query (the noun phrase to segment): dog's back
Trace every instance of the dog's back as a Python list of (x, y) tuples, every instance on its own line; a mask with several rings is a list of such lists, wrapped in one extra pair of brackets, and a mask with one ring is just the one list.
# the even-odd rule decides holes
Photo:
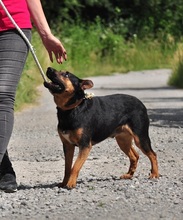
[[(133, 132), (140, 136), (139, 131), (141, 130), (148, 132), (149, 120), (147, 115), (147, 111), (145, 107), (142, 102), (135, 97), (123, 94), (117, 94), (113, 95), (93, 97), (92, 99), (84, 99), (82, 103), (78, 107), (73, 109), (69, 111), (63, 111), (58, 107), (58, 113), (59, 129), (66, 131), (69, 130), (73, 130), (78, 128), (82, 128), (85, 130), (85, 134), (89, 135), (94, 143), (102, 141), (108, 137), (114, 137), (116, 132), (116, 128), (123, 125), (129, 125)], [(144, 127), (142, 129), (138, 126)]]

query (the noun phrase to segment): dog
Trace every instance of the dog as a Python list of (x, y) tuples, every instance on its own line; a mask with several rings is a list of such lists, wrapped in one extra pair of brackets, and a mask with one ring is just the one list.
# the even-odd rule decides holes
[[(147, 113), (147, 109), (141, 101), (135, 97), (124, 94), (116, 94), (104, 96), (98, 96), (86, 99), (85, 90), (93, 87), (93, 82), (88, 79), (81, 79), (67, 71), (56, 71), (55, 69), (48, 67), (46, 74), (50, 81), (51, 82), (44, 82), (44, 86), (49, 89), (54, 98), (54, 101), (57, 107), (58, 127), (58, 133), (63, 144), (63, 148), (65, 159), (65, 174), (62, 182), (57, 185), (60, 187), (71, 189), (76, 187), (77, 180), (79, 172), (87, 158), (93, 146), (109, 137), (115, 138), (120, 148), (129, 158), (130, 164), (128, 172), (120, 177), (122, 179), (131, 179), (137, 167), (137, 163), (139, 158), (138, 154), (132, 145), (133, 140), (138, 148), (148, 157), (151, 163), (151, 172), (149, 178), (159, 178), (157, 157), (156, 153), (152, 150), (149, 135), (149, 119)], [(79, 147), (79, 153), (73, 166), (72, 167), (74, 152), (76, 146)]]

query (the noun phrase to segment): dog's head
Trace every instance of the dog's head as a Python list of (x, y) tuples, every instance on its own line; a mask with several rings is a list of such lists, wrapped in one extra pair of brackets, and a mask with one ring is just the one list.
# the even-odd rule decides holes
[(85, 96), (84, 89), (89, 89), (93, 87), (93, 82), (90, 80), (86, 80), (80, 79), (73, 74), (67, 71), (57, 71), (54, 69), (49, 67), (47, 70), (46, 74), (48, 78), (49, 78), (51, 82), (44, 82), (44, 86), (49, 89), (49, 90), (52, 94), (54, 96), (54, 100), (57, 106), (62, 109), (64, 110), (71, 109), (73, 105), (73, 107), (77, 106), (78, 103), (82, 101)]

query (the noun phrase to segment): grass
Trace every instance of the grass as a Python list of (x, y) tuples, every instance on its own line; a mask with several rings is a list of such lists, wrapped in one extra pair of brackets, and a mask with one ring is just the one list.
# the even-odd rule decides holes
[[(123, 37), (114, 33), (111, 29), (104, 29), (101, 24), (96, 24), (86, 27), (82, 27), (77, 25), (69, 27), (69, 30), (63, 27), (61, 28), (64, 30), (66, 29), (65, 37), (63, 38), (64, 44), (67, 50), (68, 56), (68, 61), (62, 65), (62, 68), (69, 70), (82, 77), (97, 75), (106, 75), (110, 74), (114, 72), (119, 72), (123, 73), (127, 72), (131, 70), (154, 69), (159, 68), (170, 68), (170, 62), (172, 57), (175, 50), (176, 45), (167, 41), (167, 47), (165, 42), (160, 41), (152, 39), (148, 39), (140, 40), (135, 36), (128, 41), (125, 41)], [(53, 65), (56, 69), (60, 68), (55, 62)], [(61, 31), (60, 38), (64, 36)]]
[(183, 88), (183, 44), (181, 44), (183, 43), (179, 44), (177, 49), (172, 60), (172, 70), (173, 68), (172, 76), (171, 74), (168, 84), (169, 82), (169, 85), (175, 86), (181, 88)]
[[(64, 69), (74, 73), (79, 77), (87, 77), (101, 75), (108, 75), (115, 72), (125, 73), (129, 71), (164, 68), (172, 68), (172, 59), (176, 50), (176, 44), (171, 38), (171, 42), (161, 39), (157, 40), (148, 38), (141, 40), (136, 36), (126, 41), (122, 36), (115, 33), (110, 28), (105, 28), (99, 23), (86, 26), (82, 25), (63, 25), (62, 31), (58, 24), (54, 30), (56, 36), (61, 39), (67, 51), (68, 56), (68, 60), (61, 65), (60, 65), (55, 62), (51, 65), (47, 53), (43, 46), (37, 33), (33, 31), (33, 36), (32, 43), (36, 49), (38, 58), (44, 70), (50, 65), (59, 70)], [(18, 87), (15, 109), (18, 110), (25, 104), (33, 103), (37, 98), (36, 86), (43, 82), (37, 67), (30, 53), (25, 68)], [(180, 67), (174, 71), (182, 72), (183, 65), (179, 58)], [(173, 83), (172, 78), (169, 82)]]

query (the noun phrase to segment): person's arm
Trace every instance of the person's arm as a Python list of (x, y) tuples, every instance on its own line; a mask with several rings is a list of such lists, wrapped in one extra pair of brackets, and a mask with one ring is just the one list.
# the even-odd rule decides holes
[(39, 34), (40, 35), (44, 45), (47, 50), (49, 54), (50, 59), (53, 63), (53, 58), (52, 53), (56, 54), (55, 55), (55, 57), (58, 63), (60, 63), (64, 62), (62, 61), (67, 59), (66, 51), (64, 47), (60, 41), (53, 35), (47, 22), (46, 18), (44, 14), (40, 0), (25, 0), (27, 1), (28, 9), (29, 9), (32, 20)]

